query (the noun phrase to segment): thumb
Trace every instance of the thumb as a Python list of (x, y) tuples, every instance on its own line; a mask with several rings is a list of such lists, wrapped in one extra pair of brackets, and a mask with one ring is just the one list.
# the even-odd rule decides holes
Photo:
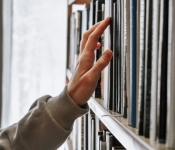
[(110, 50), (106, 50), (94, 65), (89, 71), (89, 74), (93, 74), (91, 75), (98, 77), (101, 72), (109, 63), (113, 55), (112, 51)]

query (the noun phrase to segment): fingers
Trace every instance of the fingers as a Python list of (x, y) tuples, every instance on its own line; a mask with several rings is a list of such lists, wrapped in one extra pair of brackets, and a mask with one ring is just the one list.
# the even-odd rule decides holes
[(85, 50), (90, 52), (94, 52), (96, 45), (98, 41), (98, 40), (104, 31), (110, 23), (110, 17), (107, 18), (99, 24), (96, 28), (89, 36), (87, 42), (85, 46)]
[(81, 41), (80, 48), (80, 53), (83, 51), (89, 36), (100, 24), (102, 22), (98, 22), (98, 23), (94, 25), (88, 30), (84, 33)]
[(93, 75), (91, 76), (98, 77), (101, 72), (109, 63), (113, 55), (112, 51), (110, 50), (106, 50), (103, 54), (94, 65), (89, 71), (88, 73)]

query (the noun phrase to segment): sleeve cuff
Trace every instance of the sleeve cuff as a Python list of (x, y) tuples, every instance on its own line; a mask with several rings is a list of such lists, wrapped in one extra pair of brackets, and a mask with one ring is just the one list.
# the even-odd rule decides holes
[(64, 89), (60, 94), (61, 95), (48, 99), (47, 103), (48, 107), (53, 117), (57, 122), (58, 123), (64, 128), (68, 130), (71, 128), (73, 123), (75, 119), (83, 115), (88, 112), (89, 108), (88, 104), (86, 103), (84, 106), (80, 107), (76, 104), (74, 102), (70, 97), (67, 92), (67, 84)]

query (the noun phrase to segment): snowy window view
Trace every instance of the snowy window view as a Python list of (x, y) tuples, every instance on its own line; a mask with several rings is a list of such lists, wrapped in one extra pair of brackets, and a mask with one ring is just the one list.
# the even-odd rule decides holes
[(63, 89), (65, 85), (66, 58), (66, 52), (67, 14), (67, 1), (55, 0), (13, 0), (12, 40), (12, 49), (11, 72), (11, 92), (9, 108), (9, 113), (7, 118), (3, 120), (3, 125), (4, 127), (12, 124), (16, 122), (20, 119), (26, 114), (30, 107), (33, 102), (38, 98), (44, 95), (48, 94), (52, 96), (57, 96)]

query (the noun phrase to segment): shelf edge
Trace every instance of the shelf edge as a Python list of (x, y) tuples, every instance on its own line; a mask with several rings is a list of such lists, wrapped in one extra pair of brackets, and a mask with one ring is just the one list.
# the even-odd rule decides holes
[(134, 133), (128, 129), (113, 117), (112, 117), (110, 113), (105, 110), (94, 98), (90, 98), (90, 101), (89, 99), (88, 103), (90, 107), (102, 122), (107, 126), (110, 131), (120, 142), (126, 149), (135, 150), (145, 149), (154, 150), (154, 148), (149, 145), (149, 144), (144, 141), (138, 136)]

